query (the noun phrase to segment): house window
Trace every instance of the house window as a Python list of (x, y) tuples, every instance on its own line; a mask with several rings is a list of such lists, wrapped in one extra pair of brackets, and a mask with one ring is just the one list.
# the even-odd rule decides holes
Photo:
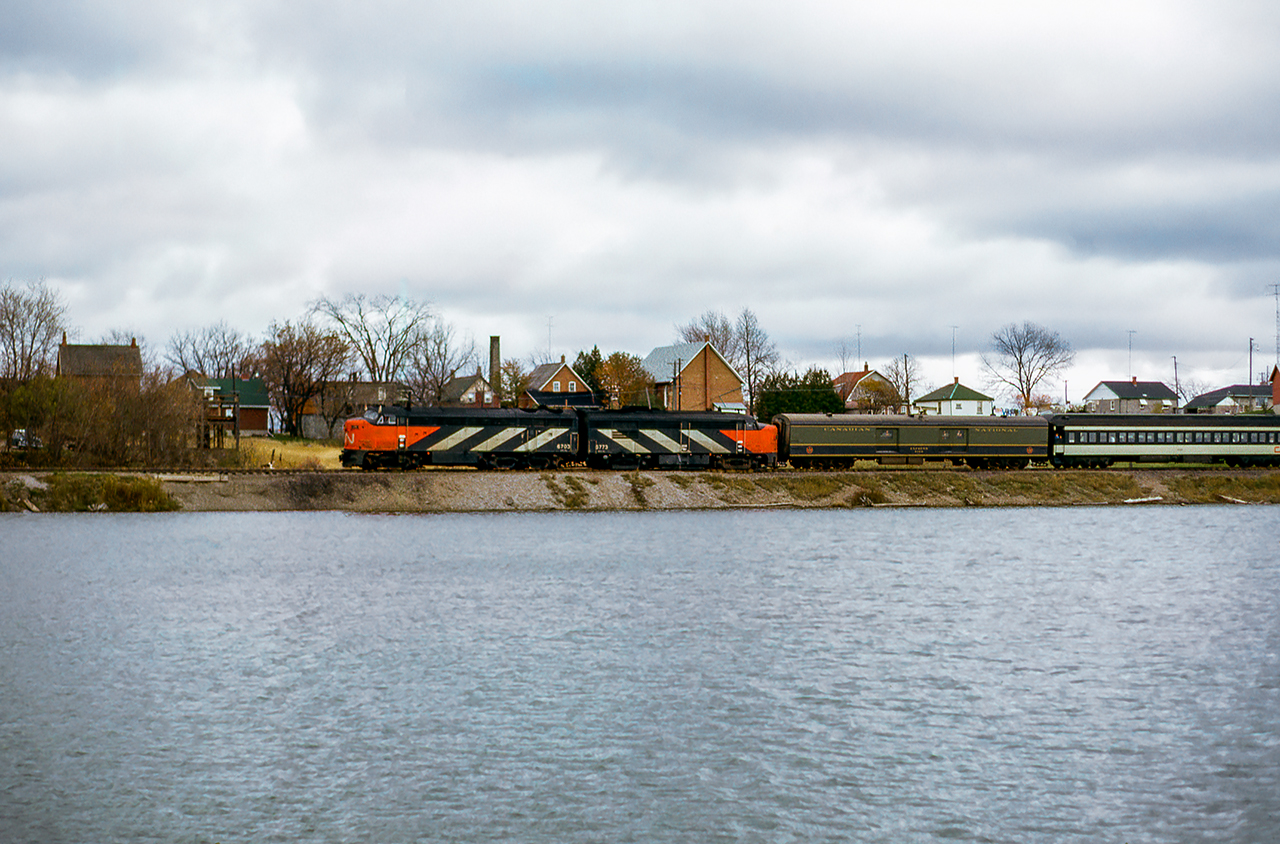
[(568, 392), (577, 392), (577, 386), (576, 382), (572, 380), (568, 382)]
[(553, 392), (557, 393), (561, 393), (561, 382), (558, 380), (553, 382)]

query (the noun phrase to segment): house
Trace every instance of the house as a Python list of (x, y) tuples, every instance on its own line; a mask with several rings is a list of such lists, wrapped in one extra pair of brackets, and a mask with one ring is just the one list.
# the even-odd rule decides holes
[(189, 387), (202, 395), (204, 406), (200, 440), (205, 446), (223, 447), (227, 435), (254, 436), (269, 436), (269, 420), (270, 412), (268, 391), (262, 378), (208, 378), (190, 369), (183, 377)]
[(991, 414), (994, 410), (994, 399), (965, 386), (955, 376), (953, 384), (933, 391), (915, 401), (914, 406), (918, 413), (947, 416), (968, 415), (976, 415), (983, 416)]
[(1128, 381), (1102, 381), (1083, 398), (1089, 412), (1102, 413), (1157, 413), (1176, 410), (1178, 405), (1177, 395), (1164, 383), (1156, 381), (1141, 382), (1135, 377)]
[(112, 383), (136, 386), (140, 384), (143, 371), (141, 352), (135, 339), (128, 345), (90, 345), (68, 344), (65, 332), (57, 353), (56, 376), (72, 378), (87, 382), (103, 384)]
[(1186, 413), (1202, 413), (1225, 414), (1265, 410), (1272, 408), (1274, 404), (1273, 384), (1245, 385), (1237, 384), (1199, 395), (1190, 400), (1185, 407)]
[(319, 395), (307, 401), (303, 409), (300, 428), (303, 437), (314, 439), (336, 439), (342, 436), (343, 426), (346, 419), (361, 415), (365, 410), (392, 404), (405, 404), (408, 400), (408, 389), (398, 382), (370, 382), (356, 381), (353, 375), (352, 379), (325, 382)]
[(742, 392), (742, 378), (710, 342), (693, 342), (655, 348), (642, 362), (642, 366), (654, 380), (657, 403), (669, 410), (745, 410)]
[(884, 376), (870, 368), (865, 362), (863, 370), (843, 373), (832, 380), (832, 386), (844, 402), (847, 410), (855, 412), (873, 412), (880, 403), (875, 400), (876, 395), (886, 395), (893, 391), (890, 382)]
[(441, 395), (440, 406), (445, 407), (497, 408), (501, 404), (496, 392), (482, 374), (481, 370), (478, 366), (474, 375), (455, 376), (444, 385)]
[(596, 397), (580, 376), (566, 362), (563, 354), (558, 362), (541, 364), (530, 373), (527, 390), (519, 397), (517, 404), (522, 408), (530, 408), (540, 406), (586, 407), (597, 405)]

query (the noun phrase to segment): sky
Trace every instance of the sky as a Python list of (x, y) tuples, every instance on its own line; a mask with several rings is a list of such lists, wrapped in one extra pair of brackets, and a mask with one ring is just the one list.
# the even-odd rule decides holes
[(299, 320), (319, 296), (398, 294), (429, 302), (486, 356), (489, 335), (501, 335), (504, 357), (569, 356), (591, 346), (645, 355), (706, 310), (753, 310), (790, 367), (878, 367), (906, 352), (920, 361), (926, 385), (992, 386), (978, 360), (1001, 325), (1031, 321), (1057, 331), (1078, 351), (1075, 363), (1045, 390), (1077, 402), (1100, 379), (1175, 380), (1216, 387), (1248, 379), (1252, 337), (1254, 373), (1276, 363), (1280, 258), (1280, 5), (1266, 2), (911, 2), (697, 0), (488, 2), (184, 1), (0, 1), (0, 281), (43, 279), (60, 292), (82, 343), (122, 330), (159, 349), (175, 334), (222, 322), (258, 338), (272, 321)]

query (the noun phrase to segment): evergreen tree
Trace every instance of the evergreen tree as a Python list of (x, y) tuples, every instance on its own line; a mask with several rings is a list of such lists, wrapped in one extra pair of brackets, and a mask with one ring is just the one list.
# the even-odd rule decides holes
[(765, 377), (761, 384), (756, 405), (758, 418), (767, 421), (782, 413), (844, 413), (844, 403), (833, 387), (829, 373), (823, 369), (813, 367), (802, 375), (796, 373), (776, 372)]

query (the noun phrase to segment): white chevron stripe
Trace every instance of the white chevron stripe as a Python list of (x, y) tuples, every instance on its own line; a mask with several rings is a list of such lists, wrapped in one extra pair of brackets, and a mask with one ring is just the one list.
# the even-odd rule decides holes
[(478, 427), (464, 427), (431, 445), (428, 450), (433, 451), (439, 451), (449, 449), (479, 432), (484, 429)]
[(660, 431), (652, 429), (642, 429), (638, 432), (647, 437), (667, 452), (677, 454), (682, 453), (683, 449), (679, 443), (673, 440)]
[(730, 453), (730, 449), (726, 447), (722, 444), (714, 440), (706, 434), (697, 430), (687, 430), (688, 437), (704, 447), (711, 453)]
[(470, 451), (480, 452), (493, 451), (510, 440), (526, 431), (526, 427), (509, 427), (501, 430), (493, 436), (478, 444), (471, 446)]
[(568, 432), (569, 428), (548, 428), (541, 433), (512, 450), (517, 452), (529, 452), (538, 450)]
[(629, 436), (621, 434), (615, 429), (599, 429), (599, 433), (607, 437), (620, 447), (632, 453), (650, 453), (648, 449), (631, 439)]

